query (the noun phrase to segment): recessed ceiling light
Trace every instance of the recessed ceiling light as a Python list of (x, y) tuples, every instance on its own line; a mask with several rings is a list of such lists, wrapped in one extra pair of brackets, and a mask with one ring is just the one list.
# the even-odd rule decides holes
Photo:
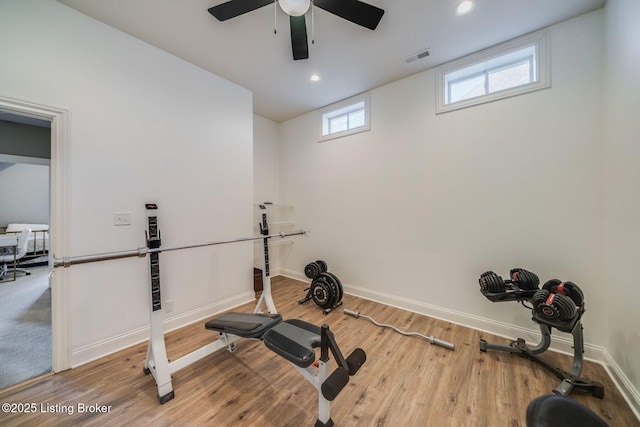
[(317, 74), (312, 74), (309, 79), (310, 81), (315, 82), (319, 81), (320, 80), (320, 76)]
[(460, 2), (458, 6), (456, 8), (456, 14), (462, 16), (460, 15), (464, 15), (468, 13), (475, 8), (475, 0), (465, 0), (461, 2)]

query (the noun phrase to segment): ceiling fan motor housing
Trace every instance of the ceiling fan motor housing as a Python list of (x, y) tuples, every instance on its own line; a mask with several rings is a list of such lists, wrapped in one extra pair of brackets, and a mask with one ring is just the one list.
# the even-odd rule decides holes
[(311, 0), (279, 0), (280, 8), (286, 13), (291, 16), (300, 16), (305, 14), (309, 9)]

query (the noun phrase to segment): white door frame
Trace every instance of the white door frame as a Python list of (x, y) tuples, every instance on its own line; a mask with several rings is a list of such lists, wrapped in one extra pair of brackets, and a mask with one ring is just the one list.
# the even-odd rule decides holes
[(68, 203), (67, 158), (69, 115), (69, 111), (28, 101), (4, 97), (0, 96), (0, 109), (17, 114), (51, 121), (51, 155), (50, 178), (50, 232), (52, 244), (49, 248), (49, 264), (52, 272), (50, 282), (52, 293), (52, 371), (59, 372), (71, 368), (71, 353), (68, 305), (68, 296), (67, 275), (64, 269), (52, 270), (52, 260), (57, 254), (59, 258), (68, 253), (67, 248), (68, 237), (67, 232)]

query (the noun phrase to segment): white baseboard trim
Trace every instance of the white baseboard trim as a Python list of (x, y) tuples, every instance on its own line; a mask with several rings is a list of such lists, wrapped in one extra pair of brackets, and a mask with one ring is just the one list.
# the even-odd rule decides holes
[[(542, 339), (539, 330), (520, 327), (436, 306), (349, 284), (343, 283), (344, 292), (347, 294), (435, 318), (495, 335), (508, 339), (523, 338), (530, 343), (538, 343)], [(601, 364), (605, 369), (620, 392), (629, 405), (636, 416), (640, 421), (640, 394), (605, 348), (597, 345), (584, 343), (584, 359)], [(553, 335), (550, 349), (557, 352), (573, 356), (573, 340), (569, 337)], [(310, 281), (303, 274), (290, 270), (281, 270), (281, 275), (305, 282)], [(446, 341), (448, 337), (437, 337)]]
[[(354, 286), (343, 286), (345, 293), (420, 314), (505, 338), (511, 340), (522, 338), (531, 344), (537, 344), (541, 341), (542, 337), (539, 329), (521, 327), (493, 320), (412, 300)], [(550, 350), (573, 356), (573, 339), (569, 336), (552, 335)], [(600, 363), (603, 361), (604, 348), (595, 345), (584, 343), (584, 359)]]
[[(344, 293), (408, 311), (456, 324), (512, 340), (523, 338), (529, 343), (539, 343), (541, 339), (541, 332), (537, 329), (520, 327), (464, 313), (401, 297), (348, 284), (343, 283)], [(550, 349), (573, 357), (573, 338), (553, 335)], [(585, 344), (584, 359), (591, 360), (602, 364), (604, 348), (589, 344)], [(309, 281), (309, 279), (299, 273), (288, 270), (282, 271), (282, 275), (298, 280)], [(446, 340), (446, 336), (438, 338)]]
[[(148, 340), (150, 335), (150, 326), (145, 326), (114, 337), (103, 340), (89, 345), (72, 350), (71, 356), (72, 368), (82, 365)], [(168, 317), (163, 322), (165, 333), (172, 331), (215, 315), (219, 313), (239, 306), (255, 300), (255, 295), (253, 291), (249, 291), (220, 301), (216, 303), (195, 309), (191, 311)]]
[(640, 422), (640, 394), (606, 349), (605, 348), (603, 366), (622, 395), (625, 400), (629, 405), (636, 417)]

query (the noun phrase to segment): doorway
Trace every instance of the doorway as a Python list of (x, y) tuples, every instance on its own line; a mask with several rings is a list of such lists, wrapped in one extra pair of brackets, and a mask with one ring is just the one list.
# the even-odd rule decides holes
[[(13, 123), (34, 124), (48, 126), (50, 160), (48, 160), (48, 188), (43, 189), (48, 196), (46, 203), (48, 210), (47, 221), (41, 221), (48, 226), (46, 256), (35, 260), (37, 266), (30, 268), (32, 275), (19, 277), (22, 283), (19, 289), (23, 293), (19, 300), (27, 300), (27, 306), (15, 311), (20, 313), (18, 319), (23, 322), (48, 324), (48, 341), (41, 334), (38, 343), (41, 347), (43, 339), (49, 350), (46, 360), (41, 360), (40, 371), (44, 365), (46, 371), (59, 372), (70, 368), (71, 354), (68, 323), (68, 295), (66, 273), (53, 270), (53, 258), (66, 253), (67, 243), (66, 234), (67, 201), (66, 158), (68, 112), (63, 109), (0, 96), (0, 121), (10, 117)], [(9, 154), (0, 159), (5, 164), (20, 164), (20, 169), (32, 167), (26, 158), (39, 156), (19, 155), (16, 159), (14, 154)], [(14, 378), (23, 381), (32, 374), (14, 375)], [(29, 287), (37, 289), (26, 298), (24, 294)], [(26, 349), (27, 354), (41, 351), (37, 346), (32, 349)], [(0, 358), (6, 356), (0, 352)], [(0, 388), (7, 386), (2, 384)]]
[(0, 277), (0, 364), (0, 390), (50, 372), (52, 368), (51, 345), (51, 293), (48, 280), (48, 257), (50, 242), (49, 229), (50, 211), (50, 182), (51, 121), (19, 115), (0, 109), (0, 192), (4, 201), (0, 206), (0, 232), (6, 237), (20, 236), (24, 229), (30, 230), (28, 239), (10, 251), (18, 251), (17, 267), (7, 260), (11, 268), (18, 267), (15, 274), (6, 273)]

